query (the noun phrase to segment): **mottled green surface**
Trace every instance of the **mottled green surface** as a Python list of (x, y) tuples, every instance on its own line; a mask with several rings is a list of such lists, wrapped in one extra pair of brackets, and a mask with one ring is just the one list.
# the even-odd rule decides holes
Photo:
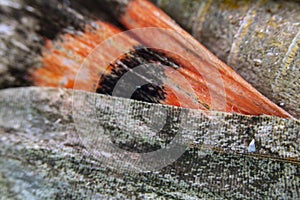
[[(264, 116), (254, 117), (217, 113), (212, 113), (209, 117), (198, 111), (145, 103), (124, 99), (77, 91), (40, 88), (21, 88), (4, 90), (0, 92), (0, 166), (0, 188), (2, 196), (6, 199), (61, 198), (82, 198), (97, 199), (109, 196), (119, 198), (151, 198), (158, 197), (186, 199), (197, 199), (203, 197), (232, 198), (249, 199), (266, 197), (299, 199), (300, 168), (299, 163), (299, 138), (300, 123), (296, 121)], [(111, 140), (123, 148), (135, 152), (143, 150), (155, 150), (159, 147), (163, 148), (173, 136), (167, 133), (178, 134), (178, 127), (182, 127), (183, 138), (179, 143), (187, 146), (181, 157), (169, 165), (154, 171), (145, 170), (131, 161), (135, 160), (122, 154), (113, 156), (108, 160), (96, 153), (106, 148), (99, 146), (89, 146), (89, 137), (97, 139), (95, 130), (104, 132), (103, 136), (110, 135)], [(153, 135), (153, 130), (149, 129), (150, 125), (146, 123), (157, 108), (161, 111), (153, 117), (159, 118), (161, 113), (168, 112), (165, 129)], [(253, 138), (256, 142), (256, 152), (249, 154), (247, 150), (249, 143)], [(72, 106), (72, 99), (81, 100), (76, 106), (85, 105), (84, 109)], [(94, 110), (89, 110), (89, 105), (94, 105)], [(119, 112), (128, 114), (121, 116)]]
[(234, 69), (263, 94), (298, 118), (300, 117), (300, 98), (299, 94), (300, 90), (300, 3), (295, 1), (278, 1), (270, 0), (246, 1), (228, 0), (224, 1), (200, 0), (156, 0), (155, 2), (162, 8), (172, 17), (222, 60)]

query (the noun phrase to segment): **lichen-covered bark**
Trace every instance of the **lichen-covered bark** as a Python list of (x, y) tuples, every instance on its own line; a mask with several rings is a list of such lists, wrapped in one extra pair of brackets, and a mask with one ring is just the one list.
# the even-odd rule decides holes
[[(21, 88), (0, 91), (0, 166), (0, 183), (1, 193), (4, 198), (18, 199), (47, 198), (102, 198), (106, 197), (131, 198), (159, 197), (183, 199), (212, 198), (230, 198), (251, 199), (260, 197), (281, 198), (299, 198), (300, 169), (299, 144), (299, 121), (262, 116), (256, 117), (218, 113), (205, 114), (198, 111), (153, 104), (77, 91), (46, 88)], [(173, 137), (182, 132), (182, 138), (178, 143), (186, 146), (182, 156), (169, 165), (153, 171), (144, 166), (133, 163), (134, 159), (122, 154), (109, 157), (109, 161), (98, 152), (107, 151), (105, 155), (112, 153), (104, 146), (94, 146), (89, 138), (100, 139), (96, 136), (108, 137), (123, 149), (133, 152), (147, 152), (166, 147)], [(163, 120), (162, 116), (166, 116), (165, 125), (162, 130), (155, 132), (147, 122), (154, 117)], [(255, 142), (255, 152), (248, 153), (249, 144), (253, 138)]]
[(173, 1), (165, 0), (156, 0), (157, 5), (164, 9), (167, 13), (190, 32), (194, 36), (221, 59), (233, 68), (257, 89), (276, 103), (284, 108), (296, 117), (300, 117), (300, 98), (299, 94), (300, 88), (300, 23), (300, 6), (299, 1), (275, 1), (271, 0), (263, 1), (238, 1), (234, 0), (224, 1), (199, 0), (187, 1), (177, 0)]

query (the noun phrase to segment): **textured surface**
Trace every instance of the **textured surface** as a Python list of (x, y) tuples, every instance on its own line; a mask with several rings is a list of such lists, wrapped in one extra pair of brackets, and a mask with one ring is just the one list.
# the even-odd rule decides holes
[[(299, 199), (299, 184), (300, 180), (299, 153), (299, 121), (261, 116), (251, 117), (218, 113), (212, 113), (208, 116), (196, 111), (162, 106), (86, 93), (67, 90), (36, 88), (21, 88), (0, 91), (0, 193), (2, 199), (83, 199), (103, 199), (109, 196), (121, 199), (135, 197), (139, 199), (159, 197), (170, 199), (226, 198), (255, 199), (265, 197)], [(37, 0), (1, 0), (0, 5), (0, 29), (1, 33), (0, 55), (0, 82), (1, 88), (22, 85), (27, 78), (22, 76), (22, 71), (26, 71), (35, 64), (44, 41), (44, 37), (55, 38), (57, 33), (77, 33), (81, 26), (81, 15), (69, 7), (69, 1), (55, 1), (54, 7), (44, 7), (44, 12), (35, 10), (33, 5), (42, 6), (47, 1)], [(138, 158), (134, 152), (151, 152), (166, 147), (178, 132), (182, 134), (179, 143), (185, 147), (183, 155), (173, 163), (162, 168), (166, 164), (157, 162), (160, 157), (140, 163), (134, 161)], [(132, 152), (133, 157), (126, 157), (123, 153), (112, 156), (104, 146), (98, 145), (99, 132), (124, 150)], [(92, 1), (78, 1), (82, 5), (88, 4), (89, 12), (101, 14)], [(44, 32), (40, 24), (48, 22), (52, 33)], [(40, 21), (44, 16), (54, 17), (52, 21)], [(155, 172), (146, 170), (150, 167), (159, 167)], [(42, 15), (47, 12), (55, 15)], [(167, 159), (168, 155), (160, 154)], [(191, 8), (197, 8), (195, 3)], [(263, 87), (269, 88), (269, 83)], [(73, 106), (73, 100), (78, 103)], [(25, 6), (26, 3), (33, 6)], [(255, 60), (259, 64), (261, 60)], [(240, 14), (244, 14), (243, 9)]]
[[(171, 80), (166, 83), (161, 75), (156, 75), (160, 78), (158, 85), (164, 88), (158, 89), (154, 87), (142, 89), (146, 93), (135, 99), (143, 99), (148, 101), (193, 108), (197, 107), (205, 109), (256, 115), (262, 114), (286, 117), (290, 117), (290, 115), (278, 107), (260, 94), (243, 79), (202, 46), (198, 42), (179, 27), (165, 14), (147, 1), (139, 0), (128, 6), (131, 10), (126, 9), (127, 22), (118, 19), (124, 26), (130, 24), (127, 28), (133, 28), (149, 26), (172, 28), (174, 32), (163, 31), (151, 29), (147, 31), (144, 29), (139, 31), (143, 39), (143, 43), (156, 49), (164, 49), (165, 54), (157, 53), (146, 55), (147, 59), (140, 59), (141, 54), (132, 54), (133, 59), (129, 59), (130, 63), (120, 68), (115, 65), (111, 67), (109, 62), (105, 63), (107, 58), (112, 63), (119, 55), (120, 51), (125, 46), (130, 51), (138, 44), (127, 36), (117, 37), (117, 41), (111, 42), (107, 38), (121, 31), (101, 21), (102, 17), (97, 17), (99, 21), (91, 22), (89, 15), (84, 13), (87, 2), (81, 4), (83, 9), (77, 8), (75, 3), (55, 0), (48, 1), (34, 0), (19, 1), (19, 10), (12, 8), (12, 12), (18, 11), (20, 15), (35, 20), (36, 24), (30, 25), (32, 34), (45, 41), (44, 48), (42, 43), (22, 43), (29, 51), (24, 51), (13, 45), (3, 51), (6, 56), (2, 57), (4, 64), (8, 71), (4, 72), (0, 77), (3, 82), (2, 87), (18, 86), (22, 84), (27, 84), (29, 75), (35, 86), (51, 86), (73, 88), (74, 81), (82, 89), (89, 91), (96, 91), (90, 89), (94, 85), (98, 85), (100, 74), (106, 78), (99, 82), (100, 88), (99, 92), (108, 93), (100, 89), (111, 88), (116, 81), (128, 71), (123, 69), (136, 67), (143, 64), (150, 63), (160, 64), (166, 57), (175, 61), (167, 64), (167, 68), (160, 73), (166, 74), (166, 78)], [(85, 79), (76, 79), (79, 69), (84, 69), (90, 71)], [(9, 43), (18, 37), (18, 32), (14, 31), (10, 40), (6, 37), (5, 43)], [(11, 12), (5, 14), (8, 19), (17, 20)], [(150, 79), (151, 70), (145, 68), (147, 79)], [(41, 66), (33, 73), (28, 74), (29, 69)], [(31, 7), (31, 13), (25, 12), (23, 7)], [(138, 76), (145, 76), (142, 69)], [(15, 77), (10, 81), (6, 81), (7, 77)], [(13, 70), (16, 66), (20, 66), (20, 70)], [(49, 15), (42, 14), (49, 9)], [(102, 52), (99, 48), (107, 45)], [(25, 61), (17, 57), (23, 55)], [(20, 38), (19, 43), (27, 40)], [(32, 49), (31, 44), (37, 45)], [(80, 70), (80, 74), (86, 73)], [(143, 12), (148, 9), (148, 13)], [(24, 34), (28, 30), (24, 29)], [(154, 56), (162, 57), (158, 59)], [(87, 65), (87, 68), (81, 67)]]
[[(273, 15), (268, 10), (271, 3), (266, 4), (264, 10), (258, 10), (256, 15), (250, 13), (248, 18), (244, 18), (245, 13), (254, 5), (245, 3), (228, 3), (224, 5), (220, 2), (211, 4), (198, 1), (192, 1), (188, 4), (165, 4), (173, 10), (180, 9), (174, 17), (171, 12), (172, 17), (183, 24), (188, 24), (183, 27), (190, 29), (189, 20), (195, 29), (193, 32), (203, 43), (226, 62), (231, 50), (237, 59), (236, 65), (228, 63), (240, 74), (257, 89), (278, 105), (289, 111), (292, 115), (298, 117), (300, 108), (299, 101), (299, 48), (297, 32), (299, 28), (299, 19), (297, 14), (293, 15), (282, 16), (291, 13), (299, 13), (293, 0), (281, 7), (280, 1), (277, 2), (280, 16), (275, 18), (268, 26), (264, 26), (264, 21), (269, 19), (262, 20), (260, 26), (249, 23), (259, 18), (267, 17), (271, 19)], [(49, 1), (33, 0), (18, 0), (8, 1), (0, 1), (0, 41), (0, 88), (32, 85), (28, 72), (33, 68), (41, 66), (41, 53), (47, 39), (61, 39), (58, 35), (65, 33), (80, 34), (85, 24), (94, 25), (89, 20), (95, 18), (111, 21), (112, 19), (101, 12), (102, 4), (91, 1), (85, 1), (79, 0), (70, 2), (54, 0)], [(257, 41), (255, 29), (261, 29), (263, 34), (267, 31), (268, 35), (262, 35), (258, 30), (261, 40)], [(195, 13), (198, 8), (209, 9), (206, 14), (199, 10), (199, 21)], [(183, 21), (181, 22), (181, 14), (186, 9), (188, 10)], [(245, 37), (238, 37), (237, 34), (246, 32)], [(244, 47), (238, 51), (239, 42)], [(282, 31), (276, 31), (279, 27)], [(48, 12), (47, 16), (42, 14)], [(256, 51), (256, 47), (261, 48)]]
[(299, 90), (300, 92), (300, 42), (300, 6), (299, 2), (293, 1), (275, 1), (271, 0), (263, 1), (241, 1), (231, 0), (227, 1), (195, 0), (191, 1), (179, 0), (172, 1), (166, 0), (157, 0), (156, 3), (209, 49), (246, 79), (250, 83), (257, 89), (273, 101), (284, 108), (296, 117), (300, 117)]
[[(90, 5), (92, 1), (83, 1), (79, 0), (70, 2), (66, 1), (52, 0), (48, 1), (38, 0), (4, 0), (0, 2), (0, 88), (32, 85), (28, 72), (34, 68), (41, 66), (41, 53), (44, 46), (48, 39), (58, 39), (61, 33), (79, 34), (83, 31), (86, 24), (90, 24), (93, 25), (90, 20), (91, 18), (95, 17), (99, 19), (111, 21), (109, 18), (97, 9), (94, 12), (94, 8)], [(89, 12), (84, 8), (89, 7)]]
[[(41, 198), (85, 198), (102, 198), (110, 195), (116, 197), (160, 197), (186, 199), (196, 199), (200, 197), (237, 197), (243, 199), (267, 196), (275, 198), (299, 198), (300, 169), (299, 164), (299, 135), (300, 125), (298, 121), (267, 117), (251, 117), (218, 113), (204, 114), (198, 111), (138, 102), (131, 100), (123, 99), (76, 91), (41, 88), (22, 88), (4, 90), (0, 92), (1, 146), (0, 155), (1, 193), (3, 197), (15, 199), (20, 198), (24, 199)], [(127, 157), (122, 154), (109, 157), (109, 162), (97, 153), (106, 148), (92, 144), (90, 138), (96, 138), (94, 133), (102, 132), (103, 136), (110, 135), (110, 139), (117, 145), (131, 152), (152, 151), (160, 148), (164, 148), (178, 131), (183, 134), (180, 143), (186, 145), (186, 149), (181, 157), (173, 163), (156, 171), (145, 171), (142, 165), (137, 167), (132, 158)], [(154, 117), (163, 120), (162, 116), (167, 116), (164, 128), (156, 134), (146, 121)], [(249, 143), (255, 138), (255, 149), (253, 153), (249, 153)], [(72, 100), (76, 101), (72, 107)]]

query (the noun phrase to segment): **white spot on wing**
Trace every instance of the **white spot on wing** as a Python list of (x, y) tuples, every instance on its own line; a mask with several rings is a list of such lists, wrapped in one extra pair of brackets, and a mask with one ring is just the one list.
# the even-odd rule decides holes
[(253, 139), (250, 143), (248, 147), (248, 153), (252, 153), (256, 151), (255, 143), (255, 139)]

